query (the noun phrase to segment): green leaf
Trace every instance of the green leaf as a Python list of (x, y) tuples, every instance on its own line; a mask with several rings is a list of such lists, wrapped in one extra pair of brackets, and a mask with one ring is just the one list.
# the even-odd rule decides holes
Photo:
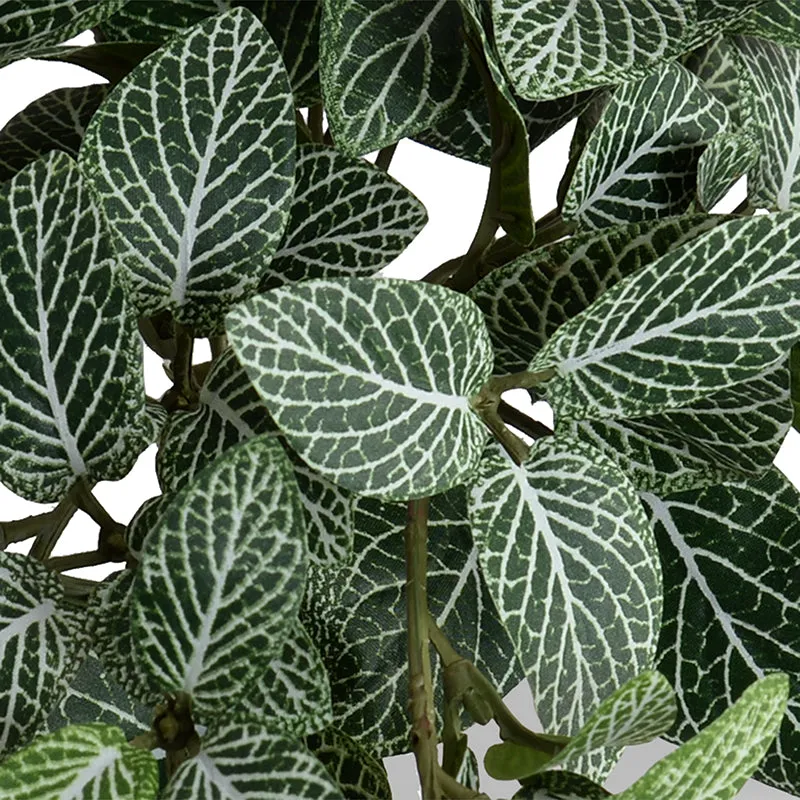
[[(663, 630), (659, 646), (658, 668), (669, 678), (679, 696), (679, 722), (671, 732), (673, 740), (686, 741), (708, 722), (720, 716), (751, 682), (779, 669), (795, 676), (800, 672), (800, 605), (797, 601), (800, 584), (800, 524), (797, 513), (799, 493), (775, 467), (760, 480), (731, 482), (697, 491), (677, 493), (660, 499), (650, 494), (642, 495), (654, 526), (664, 571), (666, 592)], [(800, 791), (800, 700), (795, 686), (781, 733), (759, 772), (758, 778), (795, 794)]]
[(457, 33), (463, 23), (458, 0), (438, 0), (422, 3), (399, 0), (327, 0), (323, 6), (320, 39), (320, 65), (322, 86), (329, 123), (337, 147), (350, 155), (362, 155), (427, 129), (464, 104), (481, 89), (479, 77), (471, 64), (469, 53)]
[(306, 744), (314, 755), (334, 778), (347, 800), (386, 800), (392, 796), (392, 792), (385, 767), (381, 761), (373, 757), (368, 750), (338, 728), (329, 727), (323, 731), (306, 738)]
[(800, 216), (788, 213), (732, 220), (650, 264), (604, 293), (591, 307), (562, 326), (533, 361), (532, 369), (554, 366), (558, 375), (547, 384), (548, 396), (558, 417), (574, 419), (634, 417), (685, 407), (722, 388), (754, 379), (783, 356), (798, 337), (800, 306), (790, 298), (800, 296), (800, 273), (796, 257), (796, 242), (800, 236)]
[(163, 0), (137, 0), (133, 2), (121, 3), (122, 8), (99, 25), (102, 37), (101, 41), (114, 42), (151, 42), (162, 43), (182, 32), (187, 28), (201, 22), (210, 16), (227, 9), (230, 4), (227, 0), (181, 0), (181, 2), (163, 2)]
[[(609, 458), (587, 445), (561, 436), (536, 441), (525, 464), (517, 467), (497, 444), (488, 447), (472, 484), (469, 511), (480, 562), (490, 592), (529, 680), (538, 715), (546, 731), (574, 736), (600, 702), (629, 679), (651, 666), (661, 618), (661, 575), (655, 543), (633, 485)], [(592, 775), (601, 775), (611, 764), (601, 752), (584, 766)]]
[(715, 392), (685, 408), (630, 420), (585, 420), (564, 423), (558, 429), (582, 439), (613, 457), (639, 490), (660, 493), (673, 492), (763, 474), (772, 464), (791, 426), (792, 410), (789, 394), (789, 374), (784, 360), (759, 377)]
[(793, 424), (796, 429), (800, 430), (800, 345), (796, 345), (791, 349), (790, 362), (790, 375), (792, 404), (794, 409), (794, 417)]
[(712, 139), (698, 161), (697, 186), (698, 201), (704, 209), (710, 209), (718, 203), (739, 179), (755, 166), (759, 158), (758, 146), (751, 136), (744, 132), (732, 131), (723, 131)]
[(158, 769), (156, 761), (149, 751), (129, 747), (122, 731), (116, 727), (100, 724), (71, 725), (51, 734), (37, 738), (30, 746), (11, 756), (0, 765), (0, 800), (71, 800), (75, 798), (113, 798), (117, 800), (154, 800), (158, 790)]
[(167, 495), (158, 495), (144, 501), (136, 512), (126, 528), (125, 538), (128, 551), (136, 560), (140, 560), (145, 540), (150, 531), (154, 528), (158, 518), (169, 499)]
[(491, 272), (470, 291), (469, 295), (483, 311), (495, 353), (495, 373), (500, 374), (523, 371), (559, 327), (589, 306), (604, 292), (623, 278), (726, 220), (723, 216), (690, 215), (682, 217), (619, 226), (579, 235), (521, 256), (509, 264)]
[(62, 606), (63, 590), (56, 575), (38, 562), (18, 554), (0, 553), (0, 705), (0, 753), (7, 753), (27, 743), (38, 730), (63, 693), (63, 682), (69, 680), (77, 667), (76, 652), (84, 644), (73, 619)]
[[(200, 391), (198, 408), (191, 412), (174, 413), (163, 435), (156, 462), (157, 473), (164, 492), (174, 493), (188, 483), (204, 468), (232, 446), (258, 435), (274, 435), (285, 444), (267, 410), (232, 350), (228, 349), (212, 366)], [(337, 486), (310, 469), (295, 453), (285, 446), (293, 467), (305, 513), (308, 531), (309, 559), (324, 563), (348, 558), (352, 548), (352, 509), (354, 498), (351, 493)], [(147, 512), (148, 524), (154, 521), (153, 515), (159, 513), (154, 509)]]
[(126, 737), (131, 738), (150, 727), (152, 713), (150, 708), (131, 699), (118, 683), (111, 678), (97, 658), (90, 654), (84, 661), (69, 684), (57, 707), (52, 710), (47, 720), (47, 729), (52, 732), (68, 725), (98, 722), (121, 728)]
[(294, 450), (313, 469), (343, 487), (359, 493), (391, 499), (406, 499), (437, 493), (464, 481), (476, 464), (488, 434), (469, 401), (491, 374), (491, 346), (477, 306), (461, 295), (436, 285), (393, 279), (311, 280), (253, 298), (227, 315), (227, 331), (236, 354)]
[(583, 776), (569, 772), (545, 772), (536, 775), (526, 781), (522, 788), (514, 795), (513, 800), (604, 800), (612, 794)]
[(684, 212), (688, 207), (694, 194), (697, 162), (705, 145), (728, 124), (727, 110), (702, 85), (696, 77), (678, 64), (671, 64), (641, 80), (624, 83), (611, 98), (579, 161), (563, 207), (564, 218), (575, 220), (585, 227), (600, 228), (622, 223), (642, 221)]
[[(408, 687), (406, 616), (404, 589), (406, 582), (403, 537), (408, 509), (402, 504), (385, 504), (370, 498), (361, 498), (356, 507), (353, 564), (337, 568), (312, 567), (301, 618), (321, 651), (331, 679), (335, 724), (378, 757), (409, 751), (407, 707)], [(458, 488), (432, 499), (429, 516), (428, 601), (432, 614), (459, 653), (473, 661), (503, 693), (510, 691), (522, 678), (508, 635), (502, 626), (482, 578), (467, 519), (465, 490)], [(441, 702), (440, 666), (436, 660), (432, 670), (437, 702)]]
[(732, 126), (738, 127), (741, 121), (740, 112), (740, 96), (739, 73), (735, 47), (730, 39), (721, 37), (701, 46), (686, 55), (683, 60), (683, 65), (696, 76), (711, 95), (727, 108)]
[(785, 46), (796, 47), (800, 44), (800, 10), (794, 0), (767, 0), (748, 14), (736, 30), (742, 34), (772, 41)]
[(260, 438), (232, 448), (201, 473), (169, 502), (147, 539), (132, 590), (131, 624), (136, 643), (135, 657), (155, 690), (189, 693), (193, 698), (193, 711), (198, 719), (208, 719), (228, 707), (232, 696), (245, 691), (255, 672), (265, 669), (282, 648), (296, 617), (304, 586), (307, 552), (302, 506), (288, 461), (277, 441)]
[(346, 800), (323, 765), (297, 740), (255, 725), (226, 724), (217, 728), (204, 740), (199, 754), (181, 764), (162, 795), (163, 800), (216, 800), (224, 797), (239, 800), (263, 800), (294, 797), (306, 800)]
[(425, 208), (413, 194), (387, 174), (364, 161), (343, 154), (332, 148), (312, 145), (303, 145), (298, 148), (294, 195), (289, 222), (282, 242), (262, 278), (260, 291), (309, 278), (370, 277), (401, 254), (428, 221)]
[(286, 639), (281, 651), (270, 663), (266, 670), (250, 683), (246, 692), (236, 703), (232, 713), (237, 719), (241, 718), (274, 729), (279, 729), (293, 736), (303, 737), (328, 727), (332, 722), (331, 694), (330, 683), (318, 650), (303, 626), (298, 621)]
[(148, 316), (166, 308), (198, 334), (218, 330), (224, 310), (255, 290), (266, 265), (279, 243), (288, 218), (293, 186), (295, 121), (291, 93), (280, 55), (261, 24), (247, 10), (240, 9), (205, 20), (154, 53), (117, 86), (90, 123), (81, 152), (81, 164), (93, 184), (114, 236), (139, 313)]
[(637, 0), (565, 3), (561, 0), (492, 0), (495, 35), (504, 66), (515, 89), (523, 97), (534, 100), (561, 97), (575, 92), (644, 77), (680, 53), (694, 21), (693, 6), (679, 0)]
[(618, 800), (659, 800), (679, 794), (682, 800), (731, 800), (755, 770), (775, 737), (785, 711), (789, 686), (787, 675), (775, 674), (761, 680), (747, 689), (736, 704), (695, 738), (661, 760), (629, 788), (617, 796)]
[(104, 85), (83, 86), (58, 89), (39, 98), (10, 120), (0, 132), (0, 181), (6, 181), (43, 155), (53, 150), (59, 150), (76, 158), (87, 123), (108, 94), (108, 88)]
[(467, 746), (461, 766), (455, 777), (458, 782), (475, 792), (480, 792), (480, 776), (479, 765), (475, 753)]
[(488, 775), (497, 780), (517, 780), (536, 773), (544, 767), (552, 758), (549, 754), (512, 741), (506, 741), (491, 746), (487, 749), (484, 759), (484, 766)]
[(5, 0), (0, 11), (0, 64), (23, 58), (36, 49), (60, 43), (97, 24), (124, 5), (125, 0), (42, 0), (32, 5), (21, 0)]
[(800, 205), (800, 130), (795, 122), (800, 112), (800, 50), (775, 44), (761, 39), (737, 37), (736, 45), (742, 66), (742, 81), (747, 90), (743, 95), (743, 104), (750, 123), (748, 130), (756, 140), (759, 153), (758, 160), (748, 174), (748, 188), (751, 204), (783, 211)]
[(61, 500), (79, 476), (87, 476), (90, 481), (120, 479), (129, 471), (139, 454), (149, 443), (152, 428), (146, 414), (140, 342), (117, 276), (113, 254), (86, 185), (72, 159), (62, 153), (52, 153), (21, 171), (12, 181), (0, 187), (0, 453), (0, 478), (9, 489), (31, 501), (48, 502)]

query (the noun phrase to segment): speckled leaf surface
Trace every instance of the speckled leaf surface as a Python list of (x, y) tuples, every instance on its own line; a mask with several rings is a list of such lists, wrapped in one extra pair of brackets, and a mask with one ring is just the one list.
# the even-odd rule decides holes
[(181, 2), (163, 2), (163, 0), (136, 0), (122, 4), (120, 10), (108, 18), (99, 26), (104, 41), (113, 42), (155, 42), (160, 44), (181, 33), (184, 29), (201, 22), (210, 16), (228, 10), (231, 4), (229, 0), (181, 0)]
[(739, 33), (772, 41), (785, 46), (796, 47), (800, 45), (800, 7), (792, 0), (765, 0), (762, 4), (745, 17), (736, 29)]
[(37, 99), (9, 121), (0, 132), (0, 181), (6, 181), (43, 155), (55, 149), (76, 158), (86, 126), (94, 113), (108, 94), (107, 86), (100, 84), (81, 87), (69, 87), (55, 90)]
[[(309, 587), (301, 618), (320, 649), (331, 679), (335, 724), (378, 757), (409, 751), (406, 705), (408, 689), (403, 531), (408, 511), (404, 504), (384, 504), (372, 498), (361, 498), (356, 506), (354, 556), (352, 563), (341, 568), (311, 568), (309, 576)], [(429, 518), (428, 602), (434, 617), (459, 652), (473, 661), (505, 694), (523, 678), (510, 640), (499, 619), (482, 578), (467, 519), (465, 490), (458, 488), (432, 499)], [(440, 667), (435, 659), (434, 678), (438, 703), (441, 699)]]
[(295, 122), (291, 91), (281, 57), (261, 23), (248, 11), (239, 9), (208, 19), (175, 38), (143, 62), (115, 88), (89, 126), (79, 160), (91, 180), (125, 267), (130, 291), (141, 314), (151, 315), (165, 308), (201, 335), (220, 329), (223, 314), (233, 303), (254, 292), (265, 267), (280, 241), (288, 218), (294, 181)]
[(720, 37), (697, 48), (683, 58), (682, 63), (690, 71), (696, 75), (707, 91), (727, 108), (732, 127), (741, 125), (740, 108), (740, 86), (735, 47), (730, 38)]
[(47, 502), (60, 500), (80, 475), (93, 481), (122, 479), (151, 440), (152, 427), (146, 415), (140, 345), (134, 321), (117, 276), (113, 254), (100, 217), (74, 161), (63, 153), (52, 153), (21, 171), (12, 181), (0, 187), (0, 437), (0, 479), (11, 490), (31, 501)]
[(478, 308), (466, 297), (436, 285), (392, 279), (310, 280), (291, 287), (279, 288), (245, 302), (227, 316), (227, 332), (235, 352), (292, 448), (312, 468), (335, 483), (361, 494), (401, 500), (437, 493), (463, 481), (477, 461), (488, 434), (469, 402), (491, 373), (491, 346)]
[(622, 223), (640, 221), (682, 213), (687, 209), (695, 190), (697, 162), (705, 145), (728, 124), (727, 110), (703, 86), (695, 76), (678, 64), (671, 64), (639, 81), (631, 81), (620, 86), (610, 99), (580, 158), (563, 206), (563, 216), (590, 228), (602, 228)]
[(712, 139), (698, 161), (697, 186), (698, 201), (703, 208), (710, 210), (718, 203), (741, 177), (747, 174), (750, 169), (755, 166), (759, 158), (759, 149), (755, 141), (748, 133), (736, 131), (723, 131)]
[(527, 781), (525, 785), (513, 796), (513, 800), (604, 800), (612, 795), (599, 785), (581, 775), (569, 772), (561, 772), (555, 771), (537, 774)]
[(784, 356), (797, 338), (800, 308), (800, 270), (797, 259), (800, 236), (800, 215), (784, 214), (732, 220), (650, 264), (604, 293), (591, 307), (561, 327), (534, 359), (532, 368), (555, 367), (557, 375), (548, 385), (548, 396), (558, 416), (569, 419), (634, 417), (685, 407), (723, 388), (753, 379)]
[[(643, 495), (657, 537), (665, 578), (665, 612), (659, 651), (658, 669), (673, 683), (679, 698), (679, 719), (669, 738), (684, 742), (722, 714), (753, 681), (777, 670), (796, 676), (800, 670), (800, 605), (797, 601), (800, 555), (797, 489), (775, 468), (758, 481), (739, 481), (665, 496)], [(797, 767), (800, 750), (800, 699), (794, 686), (780, 734), (758, 772), (757, 778), (795, 795), (800, 789), (800, 772)]]
[(427, 223), (427, 215), (423, 205), (412, 193), (384, 172), (359, 159), (341, 153), (333, 148), (315, 145), (303, 145), (298, 148), (294, 194), (289, 222), (282, 241), (261, 280), (260, 291), (305, 279), (347, 277), (368, 277), (387, 265), (403, 251)]
[[(589, 446), (564, 437), (535, 441), (527, 461), (518, 467), (497, 444), (488, 446), (470, 489), (469, 513), (482, 570), (499, 614), (511, 636), (530, 683), (537, 713), (546, 731), (574, 736), (600, 702), (624, 683), (652, 665), (661, 619), (661, 575), (655, 543), (634, 487), (611, 459)], [(614, 762), (603, 751), (588, 758), (581, 771), (602, 778)]]
[(271, 659), (279, 654), (296, 616), (303, 591), (307, 561), (307, 546), (302, 506), (288, 459), (275, 439), (258, 438), (231, 449), (204, 470), (169, 502), (147, 539), (132, 588), (130, 612), (135, 659), (155, 690), (190, 693), (196, 718), (206, 721), (230, 704), (231, 697), (246, 690), (255, 672), (268, 666)]
[(239, 800), (286, 800), (289, 796), (311, 800), (346, 800), (325, 768), (298, 740), (263, 727), (231, 723), (219, 726), (204, 740), (199, 755), (184, 762), (178, 769), (161, 796), (165, 800), (217, 800), (224, 797)]
[(320, 63), (322, 90), (334, 140), (338, 148), (352, 155), (363, 155), (430, 127), (481, 90), (480, 78), (470, 63), (469, 53), (457, 32), (463, 22), (458, 0), (437, 0), (421, 3), (402, 0), (327, 0), (323, 5), (320, 38)]

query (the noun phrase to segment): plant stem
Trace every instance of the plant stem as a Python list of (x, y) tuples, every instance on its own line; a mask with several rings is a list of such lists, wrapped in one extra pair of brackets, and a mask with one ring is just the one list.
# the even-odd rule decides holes
[(67, 525), (76, 512), (78, 507), (73, 498), (73, 489), (67, 495), (52, 511), (47, 514), (48, 518), (36, 536), (29, 554), (33, 558), (43, 561), (50, 557), (51, 553)]
[(152, 731), (147, 731), (136, 736), (128, 742), (129, 746), (140, 749), (151, 750), (157, 747), (158, 743), (156, 734)]
[(62, 572), (74, 569), (86, 567), (97, 566), (108, 562), (107, 558), (98, 551), (87, 551), (60, 556), (52, 557), (44, 561), (45, 565), (57, 572)]
[(312, 132), (307, 124), (300, 111), (296, 109), (295, 118), (297, 133), (297, 137), (298, 143), (306, 144), (314, 141)]
[(408, 507), (408, 519), (405, 532), (406, 592), (409, 676), (409, 709), (411, 720), (411, 741), (417, 764), (424, 800), (441, 800), (441, 791), (438, 779), (438, 758), (428, 628), (427, 585), (427, 539), (429, 498), (410, 501)]
[(94, 592), (99, 584), (98, 582), (72, 576), (61, 574), (58, 576), (63, 587), (67, 598), (79, 600), (83, 600)]
[(323, 143), (323, 107), (322, 103), (318, 103), (309, 107), (308, 114), (308, 127), (310, 131), (313, 143)]
[(497, 441), (501, 444), (517, 465), (523, 464), (529, 454), (529, 446), (508, 428), (500, 417), (496, 408), (483, 410), (480, 414), (485, 424), (492, 433)]
[(514, 427), (521, 431), (533, 439), (538, 439), (546, 436), (553, 435), (554, 431), (541, 422), (530, 417), (501, 399), (498, 408), (498, 414), (505, 423)]
[(192, 365), (192, 359), (194, 339), (187, 329), (175, 322), (176, 353), (171, 363), (173, 386), (164, 396), (162, 403), (168, 411), (183, 410), (189, 409), (196, 405), (198, 398), (198, 387), (195, 381)]
[(378, 154), (375, 161), (375, 166), (384, 171), (388, 171), (390, 165), (398, 145), (396, 141), (395, 143), (381, 149)]
[(488, 796), (480, 792), (477, 792), (461, 784), (453, 777), (440, 768), (437, 776), (445, 797), (454, 800), (489, 800)]
[(209, 343), (212, 360), (213, 361), (220, 357), (228, 347), (228, 340), (226, 334), (221, 334), (219, 335), (209, 337)]
[(73, 496), (75, 504), (95, 522), (102, 528), (112, 529), (118, 526), (108, 512), (93, 494), (90, 487), (84, 478), (80, 478), (76, 484)]
[(45, 513), (29, 516), (22, 519), (9, 521), (0, 523), (0, 550), (5, 550), (8, 545), (26, 540), (37, 535), (50, 518), (52, 512), (45, 512)]

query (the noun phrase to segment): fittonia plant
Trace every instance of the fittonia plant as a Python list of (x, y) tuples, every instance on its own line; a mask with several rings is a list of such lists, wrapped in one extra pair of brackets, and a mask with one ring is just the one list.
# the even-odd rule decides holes
[[(381, 758), (413, 750), (425, 799), (482, 797), (467, 725), (496, 720), (502, 741), (488, 750), (483, 767), (519, 798), (586, 800), (610, 796), (602, 785), (623, 747), (664, 735), (681, 746), (618, 796), (623, 800), (728, 800), (750, 776), (800, 797), (800, 494), (771, 464), (800, 405), (800, 265), (800, 5), (794, 0), (135, 0), (0, 1), (0, 63), (31, 57), (85, 65), (109, 83), (48, 93), (12, 119), (0, 133), (0, 480), (9, 490), (53, 510), (0, 524), (3, 547), (31, 539), (30, 554), (0, 553), (0, 799), (191, 800), (312, 798), (386, 800), (391, 792)], [(404, 137), (491, 168), (484, 212), (471, 246), (417, 282), (378, 275), (425, 226), (425, 208), (386, 171)], [(531, 212), (528, 152), (574, 118), (578, 120), (556, 209), (537, 221)], [(153, 441), (161, 490), (125, 527), (92, 494), (96, 482), (120, 480)], [(54, 557), (58, 537), (79, 508), (98, 522), (98, 545), (89, 552)], [(141, 341), (164, 359), (173, 385), (159, 400), (145, 396)], [(527, 678), (543, 731), (521, 725), (501, 697)], [(555, 431), (503, 401), (510, 389), (525, 389), (554, 409)], [(746, 174), (748, 198), (731, 214), (713, 214), (715, 205)], [(69, 575), (74, 567), (110, 562), (119, 569), (99, 584)], [(57, 46), (87, 27), (96, 31), (93, 46)], [(193, 365), (193, 342), (208, 338), (213, 359)]]

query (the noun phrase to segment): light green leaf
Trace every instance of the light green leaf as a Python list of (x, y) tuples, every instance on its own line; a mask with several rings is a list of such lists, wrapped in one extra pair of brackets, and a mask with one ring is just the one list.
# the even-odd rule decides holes
[[(669, 678), (679, 696), (679, 721), (670, 734), (674, 740), (685, 741), (725, 711), (752, 681), (779, 670), (796, 676), (800, 671), (800, 525), (797, 512), (800, 494), (775, 467), (759, 481), (739, 481), (658, 498), (650, 494), (642, 495), (653, 523), (661, 555), (666, 585), (664, 625), (659, 646), (658, 669)], [(758, 773), (758, 778), (794, 794), (800, 791), (800, 699), (795, 686), (781, 734)]]
[(220, 798), (231, 798), (237, 800), (282, 800), (292, 797), (308, 800), (346, 800), (321, 763), (297, 740), (255, 725), (226, 724), (217, 728), (204, 740), (199, 754), (181, 764), (162, 795), (163, 800), (216, 800)]
[(738, 68), (733, 42), (729, 39), (721, 37), (699, 47), (684, 57), (683, 64), (687, 69), (697, 76), (707, 91), (727, 108), (732, 126), (739, 127), (741, 121), (740, 112), (740, 90)]
[(723, 131), (712, 139), (698, 161), (697, 192), (699, 202), (702, 207), (710, 210), (718, 203), (739, 179), (755, 166), (759, 158), (758, 146), (749, 134), (737, 131)]
[(492, 0), (495, 34), (500, 54), (512, 84), (521, 96), (533, 100), (561, 97), (579, 91), (641, 78), (681, 52), (694, 22), (693, 5), (677, 0), (611, 0), (565, 3), (561, 0)]
[[(632, 484), (609, 458), (587, 445), (561, 437), (536, 441), (525, 464), (517, 467), (497, 444), (488, 447), (472, 484), (469, 511), (481, 567), (500, 616), (514, 641), (515, 649), (529, 679), (538, 715), (546, 731), (574, 736), (600, 702), (629, 679), (651, 666), (661, 620), (661, 575), (655, 543)], [(598, 753), (583, 767), (592, 775), (602, 775), (611, 765), (604, 753)]]
[(149, 751), (129, 747), (121, 729), (109, 725), (97, 724), (69, 726), (37, 739), (25, 749), (11, 756), (0, 765), (0, 800), (72, 800), (79, 797), (89, 800), (155, 800), (159, 785), (157, 762)]
[(387, 265), (405, 249), (428, 221), (425, 208), (414, 195), (384, 172), (359, 159), (344, 155), (333, 148), (302, 144), (298, 149), (295, 182), (296, 187), (290, 217), (283, 240), (262, 278), (260, 292), (284, 284), (312, 278), (333, 278), (341, 276), (368, 277)]
[(754, 379), (783, 357), (798, 336), (800, 305), (791, 299), (800, 296), (800, 271), (795, 253), (800, 235), (800, 216), (791, 213), (732, 220), (647, 266), (603, 294), (591, 307), (562, 326), (533, 361), (532, 369), (554, 366), (558, 375), (546, 387), (557, 416), (570, 419), (635, 417), (685, 407), (728, 386)]
[(32, 5), (21, 0), (5, 0), (0, 8), (0, 64), (23, 58), (36, 49), (60, 43), (97, 24), (124, 5), (125, 0), (42, 0)]
[(705, 145), (728, 124), (727, 110), (702, 85), (696, 77), (678, 64), (669, 64), (658, 72), (638, 81), (624, 83), (612, 96), (579, 161), (563, 207), (564, 218), (575, 220), (585, 227), (600, 228), (627, 222), (634, 222), (681, 213), (687, 209), (694, 193), (697, 162)]
[(137, 663), (151, 677), (150, 684), (162, 691), (182, 691), (192, 695), (195, 718), (205, 721), (230, 705), (231, 697), (246, 691), (254, 673), (264, 669), (280, 651), (296, 617), (305, 581), (307, 549), (302, 506), (288, 461), (277, 441), (261, 438), (228, 450), (168, 503), (146, 541), (132, 589), (130, 614)]
[(477, 306), (463, 296), (439, 286), (395, 279), (311, 280), (255, 297), (227, 315), (227, 331), (235, 352), (292, 447), (309, 466), (336, 483), (357, 493), (393, 499), (405, 499), (438, 493), (464, 480), (474, 468), (488, 434), (469, 401), (491, 374), (491, 346)]
[(463, 23), (458, 0), (438, 0), (422, 3), (399, 0), (325, 0), (320, 35), (320, 64), (322, 88), (329, 122), (337, 148), (352, 155), (362, 155), (427, 129), (464, 104), (481, 89), (480, 79), (470, 61), (469, 53), (457, 33)]
[(122, 8), (99, 25), (103, 42), (151, 42), (162, 43), (182, 32), (187, 28), (201, 22), (212, 15), (228, 10), (231, 4), (228, 0), (182, 0), (178, 2), (163, 2), (163, 0), (135, 0), (135, 2), (122, 3)]
[(775, 44), (761, 39), (737, 37), (735, 41), (742, 66), (742, 81), (748, 90), (743, 94), (743, 102), (750, 124), (748, 129), (756, 141), (759, 153), (758, 161), (749, 172), (748, 189), (751, 201), (755, 206), (784, 210), (800, 205), (800, 128), (796, 123), (800, 108), (800, 50)]
[(108, 94), (108, 88), (103, 84), (58, 89), (39, 98), (10, 120), (0, 132), (0, 181), (6, 181), (43, 155), (53, 150), (58, 150), (76, 158), (87, 123)]
[(237, 718), (260, 724), (273, 729), (279, 729), (292, 736), (303, 737), (328, 727), (332, 722), (331, 691), (328, 677), (316, 646), (302, 625), (298, 621), (288, 635), (279, 654), (272, 660), (266, 670), (249, 683), (247, 690), (239, 699), (231, 713)]
[(226, 308), (254, 291), (269, 259), (279, 243), (288, 218), (294, 179), (294, 115), (291, 92), (280, 55), (262, 25), (247, 10), (239, 9), (204, 21), (159, 49), (117, 86), (90, 123), (81, 152), (81, 165), (92, 181), (115, 238), (137, 308), (145, 317), (167, 308), (199, 334), (216, 331)]
[(368, 750), (342, 731), (336, 728), (330, 727), (325, 730), (306, 738), (306, 744), (314, 755), (334, 778), (347, 800), (386, 800), (392, 796), (392, 792), (385, 767), (381, 761), (373, 757)]
[(63, 153), (52, 153), (21, 171), (12, 181), (0, 187), (0, 441), (0, 479), (11, 490), (31, 501), (48, 502), (60, 500), (80, 475), (92, 481), (120, 479), (129, 471), (139, 454), (149, 443), (151, 428), (145, 410), (140, 341), (115, 271), (115, 262), (99, 214), (73, 160)]
[[(335, 724), (378, 757), (409, 751), (407, 706), (408, 686), (406, 616), (404, 589), (406, 583), (403, 536), (408, 511), (404, 504), (384, 504), (372, 498), (361, 498), (356, 507), (353, 564), (337, 568), (312, 567), (302, 619), (321, 652), (331, 679)], [(509, 691), (523, 678), (507, 634), (502, 625), (481, 576), (467, 518), (465, 491), (460, 487), (432, 499), (429, 516), (428, 600), (433, 616), (460, 654), (472, 660), (494, 683), (502, 694)], [(442, 701), (439, 663), (435, 661), (433, 669), (437, 703)]]
[(765, 0), (761, 5), (747, 15), (736, 30), (742, 34), (772, 41), (782, 45), (796, 47), (800, 45), (800, 9), (794, 0)]
[(152, 710), (143, 704), (133, 701), (121, 687), (108, 674), (101, 663), (95, 656), (90, 654), (84, 661), (69, 684), (57, 707), (52, 710), (47, 720), (47, 729), (52, 732), (71, 724), (92, 723), (97, 722), (121, 728), (126, 737), (131, 738), (150, 727)]
[(514, 795), (513, 800), (604, 800), (612, 795), (605, 789), (581, 775), (569, 772), (556, 772), (540, 773), (527, 780), (521, 789)]
[[(230, 348), (213, 365), (200, 391), (198, 408), (191, 412), (174, 413), (162, 438), (156, 462), (159, 480), (164, 491), (174, 493), (188, 483), (205, 467), (234, 445), (258, 435), (274, 435), (285, 444), (261, 399)], [(308, 531), (309, 559), (324, 563), (348, 558), (351, 552), (353, 495), (310, 469), (295, 453), (284, 446), (294, 469), (305, 513)], [(150, 521), (156, 513), (154, 509), (147, 514)], [(139, 531), (138, 519), (134, 531)]]
[(38, 562), (18, 554), (0, 553), (0, 721), (0, 753), (7, 753), (27, 743), (40, 727), (63, 693), (63, 682), (69, 680), (77, 667), (78, 652), (84, 643), (73, 619), (62, 606), (63, 590), (56, 575)]
[(629, 224), (573, 236), (566, 240), (522, 256), (505, 266), (491, 272), (470, 291), (469, 295), (483, 311), (495, 353), (495, 373), (500, 374), (524, 371), (533, 358), (560, 326), (592, 304), (600, 295), (623, 278), (724, 221), (724, 216), (687, 215), (683, 217)]
[(785, 711), (789, 686), (787, 675), (776, 674), (765, 678), (748, 688), (734, 706), (689, 742), (660, 761), (630, 787), (617, 796), (618, 800), (659, 800), (679, 794), (682, 800), (731, 800), (753, 773), (776, 735)]
[(718, 391), (684, 408), (657, 415), (628, 420), (585, 420), (563, 423), (558, 429), (582, 439), (610, 455), (640, 490), (661, 493), (673, 492), (762, 474), (771, 466), (791, 426), (792, 410), (789, 393), (789, 372), (782, 359), (778, 365), (767, 370), (762, 376)]

